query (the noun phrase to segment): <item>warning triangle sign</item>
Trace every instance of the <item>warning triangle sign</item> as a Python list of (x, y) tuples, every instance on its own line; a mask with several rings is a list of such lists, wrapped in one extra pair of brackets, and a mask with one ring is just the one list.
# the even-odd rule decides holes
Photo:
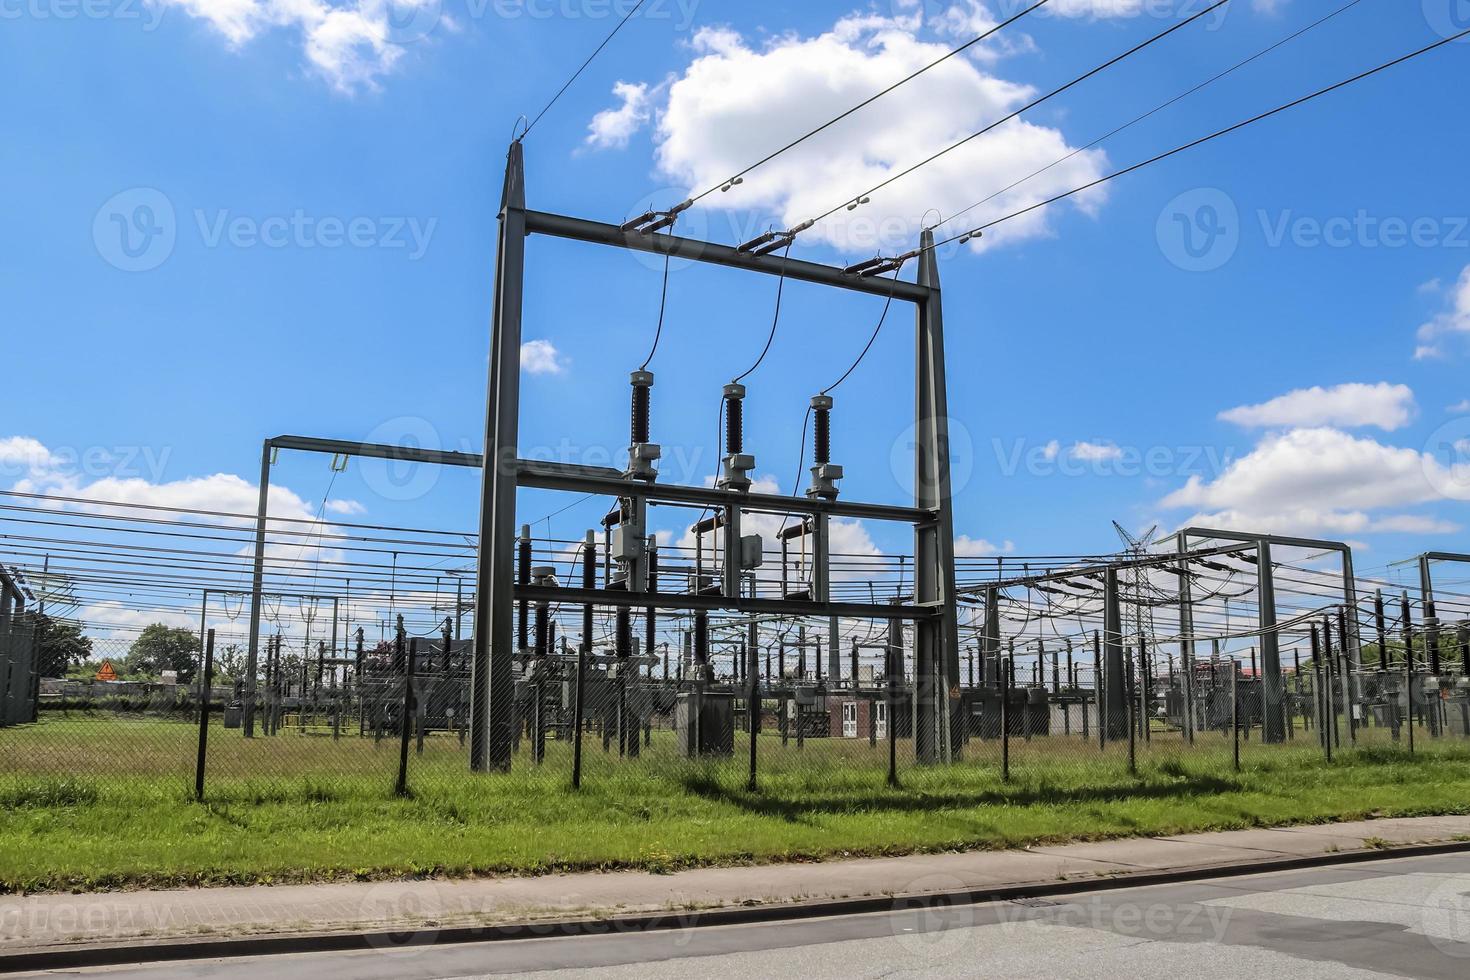
[(104, 660), (95, 677), (96, 681), (116, 681), (118, 676), (110, 660)]

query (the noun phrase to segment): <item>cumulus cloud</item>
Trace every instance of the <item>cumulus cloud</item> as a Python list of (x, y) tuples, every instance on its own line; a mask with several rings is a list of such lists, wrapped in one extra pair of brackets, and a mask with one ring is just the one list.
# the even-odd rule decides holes
[(0, 473), (13, 472), (18, 476), (37, 470), (46, 469), (56, 464), (56, 458), (47, 447), (34, 438), (19, 436), (12, 436), (0, 440)]
[[(1036, 94), (1032, 88), (990, 74), (984, 57), (956, 57), (748, 175), (740, 188), (704, 199), (703, 207), (756, 216), (729, 236), (755, 235), (770, 222), (790, 227), (835, 207), (838, 211), (802, 237), (859, 253), (913, 245), (925, 213), (951, 214), (1067, 156), (1073, 149), (1059, 130), (1017, 119), (874, 194), (871, 203), (848, 212), (839, 196), (869, 188), (1014, 111)], [(899, 12), (896, 16), (853, 15), (817, 35), (786, 34), (760, 43), (726, 27), (705, 27), (692, 38), (693, 61), (659, 90), (659, 106), (638, 106), (628, 119), (646, 111), (657, 115), (655, 160), (661, 176), (694, 192), (710, 187), (943, 55), (953, 44), (933, 25), (922, 27), (922, 15)], [(1099, 177), (1107, 160), (1101, 151), (1079, 152), (1029, 182), (999, 194), (963, 218), (976, 225)], [(1011, 222), (974, 248), (1047, 234), (1047, 217), (1041, 210)], [(1101, 192), (1076, 197), (1073, 204), (1090, 214), (1103, 199)], [(620, 136), (621, 115), (611, 130)]]
[(1444, 532), (1457, 528), (1452, 523), (1416, 514), (1375, 513), (1444, 500), (1443, 488), (1464, 484), (1466, 473), (1441, 464), (1433, 455), (1408, 448), (1390, 446), (1328, 427), (1296, 429), (1266, 436), (1250, 453), (1232, 462), (1219, 477), (1209, 483), (1196, 476), (1161, 501), (1163, 508), (1194, 508), (1197, 512), (1186, 523), (1268, 532), (1344, 534), (1370, 532)]
[(1009, 554), (1014, 552), (1014, 542), (1007, 540), (998, 545), (984, 539), (973, 539), (965, 535), (961, 535), (955, 539), (954, 546), (955, 557), (986, 557), (1001, 554)]
[(1465, 267), (1454, 286), (1449, 289), (1446, 299), (1446, 309), (1420, 327), (1417, 336), (1420, 343), (1415, 356), (1421, 358), (1441, 355), (1443, 351), (1440, 345), (1445, 336), (1470, 333), (1470, 266)]
[(347, 93), (377, 86), (377, 79), (389, 72), (403, 55), (405, 42), (422, 40), (441, 20), (440, 0), (252, 0), (150, 0), (165, 9), (173, 7), (204, 21), (236, 49), (269, 31), (281, 31), (297, 35), (308, 65), (338, 90)]
[(1071, 446), (1070, 453), (1075, 459), (1090, 462), (1100, 462), (1120, 458), (1123, 451), (1113, 443), (1099, 443), (1080, 441)]
[(1470, 333), (1470, 266), (1466, 266), (1455, 285), (1451, 288), (1446, 299), (1446, 308), (1431, 319), (1420, 326), (1417, 332), (1417, 344), (1414, 357), (1420, 360), (1445, 356), (1444, 341), (1450, 337)]
[(520, 355), (520, 362), (522, 370), (531, 375), (555, 375), (563, 373), (566, 368), (566, 361), (562, 354), (549, 340), (536, 339), (522, 343)]
[(1349, 383), (1327, 388), (1319, 386), (1295, 390), (1260, 404), (1236, 407), (1219, 414), (1221, 420), (1246, 427), (1327, 426), (1354, 427), (1376, 427), (1390, 432), (1407, 425), (1416, 415), (1415, 395), (1407, 385), (1380, 382), (1376, 384)]
[(600, 112), (590, 121), (586, 144), (600, 149), (626, 147), (632, 135), (643, 128), (650, 118), (653, 93), (648, 83), (630, 83), (619, 81), (614, 85), (613, 94), (621, 102), (617, 107)]

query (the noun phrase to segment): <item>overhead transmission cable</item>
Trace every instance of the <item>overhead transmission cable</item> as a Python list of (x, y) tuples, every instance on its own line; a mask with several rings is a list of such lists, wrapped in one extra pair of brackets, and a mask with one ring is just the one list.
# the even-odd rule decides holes
[(539, 122), (560, 99), (571, 86), (601, 53), (634, 15), (644, 6), (647, 0), (637, 0), (636, 4), (625, 14), (611, 32), (573, 74), (568, 79), (541, 111), (531, 120), (524, 131), (514, 141), (523, 142)]
[(1243, 60), (1203, 81), (1188, 90), (1134, 118), (1088, 143), (1075, 149), (1058, 159), (936, 223), (931, 228), (940, 227), (1062, 164), (1081, 153), (1091, 149), (1222, 79), (1333, 19), (1362, 2), (1362, 0), (1352, 0), (1342, 6)]
[(1018, 13), (990, 28), (932, 62), (785, 145), (742, 170), (690, 199), (690, 204), (696, 203), (718, 190), (727, 191), (743, 182), (745, 176), (888, 95), (924, 74), (980, 43), (1046, 4), (1051, 0), (1039, 0)]
[(886, 178), (868, 190), (847, 198), (840, 204), (798, 225), (787, 234), (806, 229), (845, 209), (851, 211), (868, 202), (870, 196), (1007, 123), (1162, 40), (1230, 2), (1232, 0), (1217, 0), (1190, 16), (1039, 97), (986, 126), (922, 160)]
[[(1450, 36), (1336, 83), (1185, 144), (1179, 146), (1070, 190), (993, 220), (962, 235), (955, 235), (934, 244), (931, 248), (937, 248), (966, 237), (970, 237), (1003, 223), (1040, 209), (1232, 133), (1373, 76), (1470, 36), (1470, 29)], [(921, 247), (915, 255), (928, 249)]]

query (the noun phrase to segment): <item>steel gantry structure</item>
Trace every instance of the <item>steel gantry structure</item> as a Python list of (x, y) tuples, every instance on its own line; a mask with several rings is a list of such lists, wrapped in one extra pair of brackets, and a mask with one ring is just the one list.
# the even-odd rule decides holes
[[(512, 755), (516, 599), (651, 609), (720, 610), (748, 614), (912, 620), (916, 623), (920, 718), (915, 750), (920, 762), (957, 757), (962, 740), (959, 714), (944, 711), (944, 699), (958, 696), (960, 680), (943, 324), (937, 263), (932, 247), (921, 251), (917, 282), (870, 278), (834, 267), (662, 233), (673, 220), (660, 221), (640, 230), (527, 209), (523, 147), (516, 141), (509, 148), (501, 205), (493, 309), (473, 638), (471, 769), (478, 771), (508, 771)], [(611, 469), (525, 461), (518, 458), (519, 384), (526, 240), (536, 235), (672, 257), (907, 302), (916, 308), (915, 489), (913, 507), (758, 494), (741, 487), (697, 488), (665, 485)], [(722, 517), (725, 534), (725, 575), (713, 593), (671, 594), (650, 592), (638, 564), (618, 589), (578, 589), (516, 583), (516, 491), (521, 486), (614, 496), (639, 514), (651, 502), (707, 505)], [(915, 533), (916, 595), (913, 603), (868, 604), (831, 601), (826, 528), (835, 516), (911, 523)], [(809, 597), (769, 599), (743, 596), (740, 581), (741, 518), (752, 511), (797, 514), (811, 521), (818, 572)]]

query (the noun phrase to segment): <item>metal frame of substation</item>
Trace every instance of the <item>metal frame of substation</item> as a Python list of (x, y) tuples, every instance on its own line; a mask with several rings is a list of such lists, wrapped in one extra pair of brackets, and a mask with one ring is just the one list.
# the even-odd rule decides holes
[(1422, 611), (1422, 620), (1427, 646), (1426, 652), (1431, 672), (1437, 674), (1442, 668), (1442, 655), (1438, 633), (1441, 624), (1435, 605), (1431, 565), (1436, 562), (1470, 563), (1470, 554), (1434, 551), (1421, 554), (1414, 559), (1418, 566), (1420, 580)]
[[(1348, 628), (1344, 644), (1352, 669), (1361, 668), (1361, 641), (1357, 610), (1357, 593), (1351, 546), (1342, 542), (1268, 534), (1257, 534), (1202, 527), (1186, 527), (1175, 534), (1182, 568), (1187, 561), (1189, 538), (1235, 541), (1256, 547), (1260, 663), (1263, 697), (1263, 741), (1269, 743), (1285, 742), (1284, 679), (1281, 669), (1279, 634), (1277, 629), (1272, 546), (1338, 552), (1342, 565), (1343, 606), (1351, 612), (1345, 618)], [(1181, 654), (1186, 663), (1193, 664), (1193, 640), (1192, 602), (1188, 576), (1180, 576)], [(1344, 673), (1344, 691), (1350, 705), (1351, 694)]]
[[(1107, 703), (1101, 707), (1106, 726), (1103, 737), (1114, 742), (1129, 738), (1129, 728), (1125, 674), (1126, 646), (1118, 573), (1144, 567), (1162, 567), (1178, 561), (1181, 573), (1189, 561), (1256, 550), (1260, 542), (1252, 536), (1247, 542), (1199, 550), (1180, 557), (1157, 555), (1123, 559), (1022, 576), (966, 587), (960, 594), (974, 597), (983, 595), (984, 619), (979, 631), (983, 683), (999, 687), (1002, 662), (998, 594), (1005, 588), (1081, 578), (1101, 578), (1103, 582), (1104, 621), (1101, 633), (1101, 677), (1094, 680)], [(1189, 620), (1188, 574), (1181, 574), (1181, 632), (1187, 636), (1192, 630), (1192, 622), (1186, 630), (1183, 624)], [(1192, 679), (1187, 662), (1184, 671), (1189, 689), (1184, 696), (1192, 703)], [(1192, 534), (1195, 529), (1186, 529), (1181, 535)]]
[[(627, 233), (618, 226), (526, 209), (523, 147), (516, 141), (509, 149), (499, 218), (476, 587), (471, 710), (471, 768), (475, 771), (508, 771), (511, 763), (515, 599), (675, 610), (725, 610), (749, 614), (915, 620), (918, 625), (917, 678), (930, 722), (916, 732), (916, 755), (921, 762), (957, 757), (960, 745), (959, 713), (953, 711), (944, 752), (936, 745), (941, 705), (927, 679), (939, 663), (948, 693), (958, 694), (959, 666), (944, 343), (937, 263), (932, 249), (923, 251), (916, 282), (855, 277), (837, 268), (771, 255), (755, 256), (727, 246), (664, 234)], [(915, 504), (912, 508), (757, 494), (746, 491), (667, 486), (633, 480), (614, 470), (521, 461), (518, 457), (520, 356), (526, 239), (535, 234), (723, 266), (913, 303), (917, 310)], [(639, 514), (651, 502), (710, 506), (723, 514), (725, 533), (724, 579), (720, 595), (671, 595), (645, 592), (639, 574), (629, 574), (626, 590), (594, 590), (515, 584), (516, 490), (522, 486), (608, 495), (629, 500)], [(872, 518), (913, 524), (916, 540), (916, 604), (888, 606), (830, 602), (825, 529), (831, 517)], [(811, 601), (746, 599), (740, 591), (740, 514), (764, 510), (812, 517), (817, 572)]]

